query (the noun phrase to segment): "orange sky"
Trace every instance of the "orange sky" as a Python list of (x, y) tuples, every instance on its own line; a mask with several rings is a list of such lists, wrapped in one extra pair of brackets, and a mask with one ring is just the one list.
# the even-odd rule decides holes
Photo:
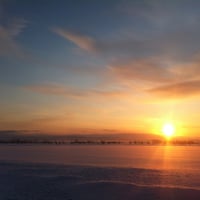
[(193, 136), (198, 136), (200, 131), (199, 119), (200, 99), (200, 40), (199, 9), (200, 3), (191, 1), (178, 2), (174, 1), (132, 1), (102, 1), (98, 3), (94, 2), (89, 4), (79, 1), (75, 3), (61, 0), (59, 4), (53, 1), (49, 4), (36, 2), (27, 2), (4, 1), (0, 2), (1, 19), (0, 24), (0, 91), (1, 95), (0, 102), (0, 130), (36, 130), (47, 133), (148, 133), (161, 134), (162, 126), (166, 123), (174, 123), (176, 135)]

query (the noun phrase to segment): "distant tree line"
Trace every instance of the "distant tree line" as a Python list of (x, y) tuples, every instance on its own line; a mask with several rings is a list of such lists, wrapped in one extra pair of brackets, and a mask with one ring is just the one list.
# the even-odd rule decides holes
[(65, 145), (123, 145), (121, 144), (126, 145), (200, 145), (200, 141), (186, 140), (174, 140), (168, 141), (156, 139), (150, 140), (133, 140), (129, 141), (111, 140), (82, 140), (78, 139), (68, 140), (47, 140), (27, 139), (17, 139), (19, 138), (15, 139), (0, 140), (0, 144), (46, 144)]

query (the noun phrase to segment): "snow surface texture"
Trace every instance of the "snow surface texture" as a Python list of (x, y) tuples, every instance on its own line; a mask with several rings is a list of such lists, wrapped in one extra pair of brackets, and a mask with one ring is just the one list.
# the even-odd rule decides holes
[[(191, 174), (186, 175), (177, 173), (176, 171), (165, 171), (141, 169), (127, 168), (90, 167), (86, 166), (72, 166), (40, 164), (26, 164), (1, 162), (0, 167), (0, 200), (125, 200), (131, 200), (135, 199), (140, 200), (175, 200), (186, 200), (191, 199), (195, 200), (200, 199), (200, 191), (198, 185), (200, 183), (198, 177), (196, 178)], [(187, 182), (191, 179), (191, 184)]]

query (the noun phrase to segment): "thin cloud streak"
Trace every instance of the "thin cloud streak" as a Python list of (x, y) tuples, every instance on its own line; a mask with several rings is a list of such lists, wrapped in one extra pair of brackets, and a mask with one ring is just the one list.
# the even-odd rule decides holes
[(75, 45), (81, 49), (91, 53), (97, 53), (103, 55), (110, 54), (114, 53), (115, 55), (124, 54), (124, 53), (129, 54), (135, 54), (139, 55), (138, 51), (139, 52), (146, 51), (151, 47), (148, 45), (149, 41), (147, 40), (142, 40), (135, 38), (131, 38), (127, 39), (123, 38), (119, 39), (115, 38), (111, 40), (109, 39), (103, 40), (95, 38), (93, 38), (89, 36), (66, 29), (60, 28), (56, 27), (58, 28), (55, 28), (51, 29), (53, 32), (69, 41), (73, 42)]
[(37, 93), (47, 95), (51, 95), (68, 97), (75, 98), (81, 98), (101, 96), (104, 97), (119, 97), (124, 96), (124, 97), (129, 95), (129, 92), (127, 91), (119, 90), (115, 89), (109, 90), (91, 89), (87, 89), (83, 90), (75, 88), (65, 86), (57, 85), (47, 84), (45, 85), (34, 85), (23, 87), (27, 90)]
[(95, 42), (91, 37), (85, 36), (84, 35), (73, 32), (66, 30), (65, 30), (61, 28), (52, 28), (53, 32), (54, 32), (60, 36), (72, 42), (76, 45), (82, 49), (83, 49), (89, 52), (96, 52), (96, 46)]
[(200, 95), (200, 80), (192, 80), (194, 81), (189, 81), (181, 82), (173, 84), (166, 85), (158, 87), (149, 90), (147, 91), (159, 97), (170, 99), (168, 98), (185, 98), (197, 95)]
[(164, 64), (158, 59), (152, 59), (141, 59), (125, 61), (124, 62), (120, 61), (112, 64), (109, 67), (113, 74), (121, 78), (121, 79), (132, 80), (146, 81), (153, 82), (166, 82), (175, 81), (177, 78), (175, 74), (170, 71), (170, 69), (165, 66), (161, 66)]

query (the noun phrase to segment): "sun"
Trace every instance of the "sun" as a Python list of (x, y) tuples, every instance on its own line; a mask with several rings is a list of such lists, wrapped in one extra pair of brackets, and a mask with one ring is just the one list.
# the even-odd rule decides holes
[(168, 123), (167, 123), (163, 125), (162, 131), (165, 136), (165, 137), (169, 139), (170, 138), (174, 135), (175, 129), (173, 125), (174, 124)]

